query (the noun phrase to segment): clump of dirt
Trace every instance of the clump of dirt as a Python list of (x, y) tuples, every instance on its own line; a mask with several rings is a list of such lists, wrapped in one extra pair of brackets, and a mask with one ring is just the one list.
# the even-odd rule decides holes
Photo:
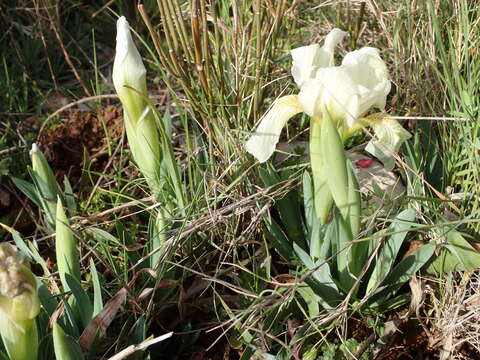
[[(363, 345), (366, 345), (363, 349), (366, 353), (356, 354), (367, 356), (372, 360), (399, 360), (420, 359), (428, 355), (430, 359), (438, 359), (437, 352), (430, 346), (429, 341), (430, 340), (425, 331), (417, 319), (411, 318), (407, 320), (400, 320), (400, 314), (406, 309), (392, 311), (389, 317), (389, 321), (385, 323), (385, 333), (381, 338), (379, 334), (375, 335), (374, 330), (368, 327), (364, 320), (360, 318), (350, 318), (348, 322), (348, 329), (347, 338), (353, 338)], [(374, 346), (368, 350), (371, 344)]]
[(76, 183), (81, 178), (84, 156), (84, 151), (86, 151), (92, 160), (92, 170), (100, 170), (107, 160), (107, 136), (111, 139), (115, 139), (122, 135), (123, 127), (123, 122), (120, 108), (114, 105), (108, 105), (101, 112), (97, 113), (86, 111), (71, 111), (68, 115), (68, 120), (60, 125), (54, 127), (39, 139), (38, 143), (48, 160), (57, 177), (61, 181), (66, 174), (72, 184)]
[(399, 325), (398, 331), (396, 331), (386, 345), (381, 347), (379, 353), (372, 359), (377, 360), (399, 360), (422, 359), (427, 357), (431, 359), (437, 359), (437, 352), (429, 346), (429, 338), (417, 320), (411, 318), (410, 320), (403, 322)]

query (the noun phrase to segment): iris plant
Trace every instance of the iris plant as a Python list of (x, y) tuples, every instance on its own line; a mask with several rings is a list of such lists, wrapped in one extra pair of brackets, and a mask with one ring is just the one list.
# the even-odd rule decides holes
[(261, 121), (256, 130), (246, 144), (246, 150), (261, 162), (268, 160), (274, 151), (282, 130), (290, 118), (302, 112), (310, 116), (310, 155), (315, 191), (315, 206), (317, 215), (322, 223), (326, 223), (333, 200), (345, 218), (349, 217), (353, 235), (357, 233), (359, 224), (359, 208), (358, 191), (355, 178), (344, 154), (343, 143), (359, 129), (369, 126), (373, 129), (375, 136), (365, 149), (381, 160), (387, 168), (393, 168), (394, 162), (393, 155), (410, 135), (398, 122), (387, 117), (364, 117), (373, 108), (384, 109), (391, 86), (386, 65), (380, 56), (378, 49), (371, 47), (364, 47), (346, 54), (340, 66), (335, 66), (334, 57), (334, 49), (343, 39), (346, 33), (336, 28), (328, 34), (322, 47), (317, 44), (301, 47), (291, 50), (293, 61), (291, 73), (300, 90), (297, 95), (287, 95), (276, 100)]

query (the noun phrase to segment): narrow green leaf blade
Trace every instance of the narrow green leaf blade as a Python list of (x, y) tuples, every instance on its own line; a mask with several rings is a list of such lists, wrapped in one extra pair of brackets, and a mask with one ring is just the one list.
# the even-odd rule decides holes
[(100, 279), (94, 262), (92, 258), (90, 258), (90, 269), (92, 280), (93, 290), (94, 294), (93, 307), (92, 317), (98, 315), (103, 308), (103, 301), (102, 296)]
[(42, 202), (41, 202), (34, 184), (28, 182), (18, 178), (12, 176), (12, 180), (17, 188), (21, 191), (33, 202), (39, 207), (42, 207)]
[(403, 242), (408, 232), (411, 227), (416, 215), (416, 211), (412, 209), (406, 209), (396, 216), (389, 228), (387, 232), (392, 234), (386, 242), (383, 245), (380, 251), (373, 271), (368, 283), (367, 290), (367, 294), (384, 280), (394, 263)]
[(268, 219), (265, 215), (264, 222), (267, 228), (266, 235), (267, 239), (273, 246), (277, 251), (285, 260), (289, 261), (293, 258), (294, 252), (289, 240), (278, 225), (273, 219)]
[(466, 271), (475, 269), (480, 267), (480, 254), (464, 238), (461, 233), (455, 230), (449, 230), (446, 237), (447, 244), (442, 248), (440, 254), (430, 265), (427, 270), (430, 274), (440, 274), (455, 271)]
[(395, 266), (382, 283), (381, 287), (378, 288), (376, 294), (369, 301), (375, 301), (377, 305), (382, 303), (387, 299), (394, 295), (397, 290), (404, 284), (430, 260), (435, 250), (435, 244), (431, 243), (428, 243), (417, 250), (416, 252), (402, 260), (397, 266)]
[(294, 242), (293, 247), (295, 252), (305, 266), (310, 270), (315, 270), (312, 275), (312, 278), (304, 280), (319, 298), (322, 307), (326, 308), (330, 308), (337, 305), (341, 298), (341, 296), (332, 277), (328, 263), (322, 260), (314, 262), (307, 253), (296, 244)]
[(70, 336), (65, 333), (59, 324), (55, 323), (53, 325), (53, 336), (55, 353), (56, 359), (67, 360), (80, 360), (84, 359), (81, 349), (77, 342)]
[(86, 327), (92, 318), (93, 311), (91, 303), (89, 298), (87, 294), (82, 287), (78, 280), (69, 274), (65, 274), (65, 279), (72, 293), (75, 300), (73, 308), (74, 311), (77, 312), (80, 317), (81, 324)]

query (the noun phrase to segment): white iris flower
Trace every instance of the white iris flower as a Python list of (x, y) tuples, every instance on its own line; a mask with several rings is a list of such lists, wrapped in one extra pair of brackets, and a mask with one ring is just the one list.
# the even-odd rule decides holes
[(367, 150), (382, 161), (388, 169), (394, 166), (393, 154), (410, 135), (407, 131), (394, 120), (387, 118), (378, 119), (362, 117), (372, 108), (384, 109), (387, 96), (391, 88), (387, 68), (377, 49), (370, 47), (366, 47), (347, 53), (340, 66), (334, 66), (334, 49), (343, 39), (346, 33), (339, 29), (333, 29), (327, 36), (322, 47), (318, 45), (310, 45), (291, 50), (293, 61), (291, 73), (300, 90), (299, 95), (289, 95), (277, 99), (261, 121), (255, 132), (246, 144), (246, 150), (261, 162), (265, 162), (273, 154), (282, 129), (290, 118), (301, 112), (308, 114), (313, 120), (321, 122), (327, 111), (335, 124), (341, 136), (345, 140), (355, 131), (365, 126), (371, 125), (377, 137), (367, 145)]

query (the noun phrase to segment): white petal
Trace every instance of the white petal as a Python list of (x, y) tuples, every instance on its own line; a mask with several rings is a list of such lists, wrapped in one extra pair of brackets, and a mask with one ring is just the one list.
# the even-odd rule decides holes
[(368, 143), (365, 150), (374, 156), (382, 162), (387, 170), (393, 169), (395, 162), (394, 153), (398, 152), (403, 142), (410, 138), (411, 134), (406, 130), (396, 121), (389, 118), (377, 119), (369, 118), (371, 119), (366, 119), (374, 131), (376, 137)]
[(128, 23), (124, 15), (117, 20), (117, 26), (116, 49), (116, 57), (115, 61), (121, 63), (127, 55), (128, 51), (129, 44), (132, 40), (131, 39), (130, 31)]
[(323, 48), (316, 44), (296, 48), (291, 50), (291, 55), (293, 60), (291, 72), (297, 85), (300, 87), (307, 81), (315, 76), (316, 71), (320, 68), (334, 65), (334, 47), (339, 44), (347, 33), (335, 27), (325, 38)]
[(269, 110), (264, 116), (255, 132), (246, 143), (245, 146), (246, 150), (255, 157), (258, 161), (262, 163), (268, 160), (275, 150), (276, 145), (278, 142), (282, 130), (288, 120), (295, 115), (303, 111), (299, 103), (296, 95), (289, 95), (277, 99)]
[(291, 50), (291, 55), (293, 60), (292, 65), (291, 72), (295, 82), (300, 88), (303, 84), (303, 83), (313, 77), (315, 72), (317, 68), (316, 63), (321, 62), (322, 52), (320, 47), (318, 44), (309, 45), (297, 48)]
[(325, 111), (328, 111), (333, 120), (337, 122), (347, 120), (347, 118), (355, 118), (359, 116), (358, 103), (359, 88), (351, 79), (348, 72), (342, 67), (329, 67), (319, 69), (314, 79), (307, 81), (301, 90), (298, 96), (304, 110), (308, 115), (321, 117)]
[(34, 153), (39, 151), (38, 147), (36, 143), (34, 143), (32, 144), (31, 153)]
[(328, 56), (328, 63), (322, 64), (317, 65), (323, 67), (328, 66), (334, 66), (334, 49), (339, 43), (343, 41), (343, 39), (348, 33), (343, 31), (338, 28), (334, 28), (326, 37), (322, 49)]
[(342, 64), (349, 72), (350, 77), (358, 84), (370, 90), (374, 90), (378, 84), (388, 80), (388, 71), (385, 63), (381, 58), (378, 49), (370, 47), (366, 47), (347, 53), (342, 62)]
[(350, 110), (349, 115), (351, 115), (347, 119), (347, 127), (351, 128), (355, 127), (355, 123), (357, 119), (368, 112), (372, 108), (377, 108), (383, 110), (385, 106), (386, 102), (386, 98), (391, 88), (391, 84), (389, 80), (384, 79), (375, 85), (373, 89), (368, 89), (362, 86), (358, 87), (359, 91), (356, 96), (357, 104), (356, 102), (355, 110)]

